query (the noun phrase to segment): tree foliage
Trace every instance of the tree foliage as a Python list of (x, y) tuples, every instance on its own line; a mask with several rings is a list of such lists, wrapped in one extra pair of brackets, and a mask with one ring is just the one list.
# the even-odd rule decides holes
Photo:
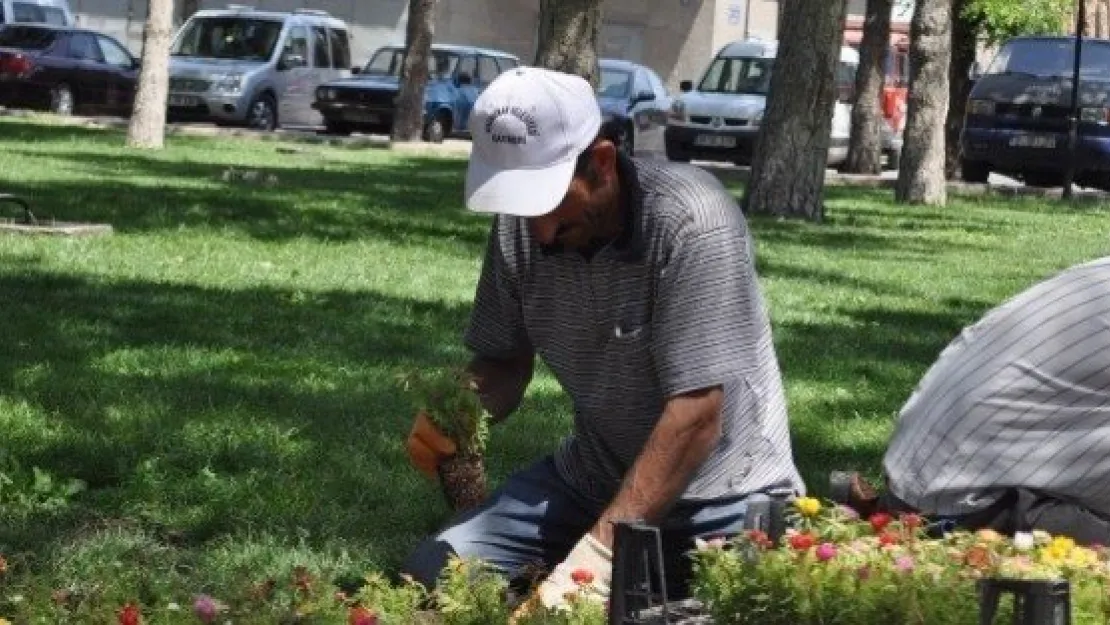
[(960, 18), (971, 21), (979, 26), (980, 33), (989, 45), (997, 44), (1011, 37), (1030, 34), (1059, 34), (1067, 32), (1075, 7), (1075, 0), (968, 0)]

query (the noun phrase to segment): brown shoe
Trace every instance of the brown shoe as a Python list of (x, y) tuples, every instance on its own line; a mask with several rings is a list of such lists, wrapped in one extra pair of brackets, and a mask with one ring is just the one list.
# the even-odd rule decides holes
[(833, 471), (830, 475), (830, 494), (833, 501), (849, 507), (856, 511), (863, 518), (867, 518), (877, 510), (879, 497), (874, 487), (869, 484), (858, 472)]

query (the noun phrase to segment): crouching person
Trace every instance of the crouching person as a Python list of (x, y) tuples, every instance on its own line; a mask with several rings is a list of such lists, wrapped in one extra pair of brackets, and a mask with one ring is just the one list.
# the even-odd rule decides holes
[(951, 527), (990, 528), (1007, 533), (1037, 529), (1071, 537), (1082, 543), (1110, 544), (1110, 261), (1110, 257), (1075, 266), (1037, 284), (995, 308), (949, 343), (903, 407), (883, 461), (886, 489), (881, 495), (855, 474), (836, 479), (848, 503), (864, 514), (877, 510), (920, 512)]
[[(661, 527), (671, 597), (685, 595), (694, 540), (741, 531), (749, 496), (778, 489), (801, 495), (803, 486), (793, 461), (780, 373), (745, 220), (731, 195), (710, 175), (694, 167), (625, 157), (602, 135), (600, 113), (592, 87), (580, 77), (537, 68), (519, 68), (500, 75), (479, 97), (472, 112), (473, 144), (464, 194), (470, 210), (494, 215), (465, 342), (475, 355), (471, 366), (484, 404), (497, 421), (514, 411), (532, 377), (535, 357), (543, 358), (574, 403), (574, 430), (556, 451), (514, 474), (483, 504), (462, 514), (416, 548), (403, 569), (418, 581), (432, 587), (450, 556), (480, 558), (512, 577), (538, 564), (550, 572), (538, 592), (550, 606), (575, 585), (570, 575), (580, 568), (590, 572), (595, 587), (608, 588), (611, 578), (614, 521), (637, 520)], [(438, 449), (450, 448), (424, 425), (409, 444), (415, 464), (434, 477)]]

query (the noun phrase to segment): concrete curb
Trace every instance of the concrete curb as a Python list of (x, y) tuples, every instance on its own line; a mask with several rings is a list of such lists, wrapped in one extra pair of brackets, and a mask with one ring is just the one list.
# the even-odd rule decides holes
[[(412, 154), (447, 157), (469, 155), (469, 141), (448, 140), (441, 144), (417, 142), (411, 143), (393, 143), (387, 136), (369, 135), (338, 136), (322, 134), (315, 129), (305, 128), (283, 128), (271, 133), (242, 128), (222, 127), (209, 124), (192, 124), (170, 123), (166, 126), (166, 136), (228, 137), (270, 142), (283, 142), (326, 146), (349, 149), (391, 149)], [(63, 117), (48, 113), (18, 109), (5, 109), (0, 106), (0, 117), (4, 116), (38, 120), (52, 125), (104, 129), (126, 130), (129, 122), (123, 118), (77, 116)]]
[[(1062, 188), (1044, 188), (1021, 186), (971, 183), (953, 181), (948, 183), (948, 193), (957, 196), (981, 196), (994, 195), (1010, 197), (1026, 197), (1052, 199), (1062, 199)], [(826, 187), (849, 187), (871, 189), (888, 189), (892, 191), (896, 185), (896, 180), (879, 176), (841, 173), (835, 170), (827, 170), (825, 181)], [(703, 164), (703, 168), (712, 173), (725, 183), (733, 183), (746, 184), (750, 178), (750, 169), (746, 167), (729, 168)], [(1110, 193), (1092, 189), (1076, 189), (1073, 194), (1073, 200), (1106, 201), (1110, 200)]]

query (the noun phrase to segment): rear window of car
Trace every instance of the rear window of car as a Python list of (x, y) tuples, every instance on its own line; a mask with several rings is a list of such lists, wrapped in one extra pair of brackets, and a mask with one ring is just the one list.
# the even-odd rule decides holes
[(17, 48), (27, 50), (41, 50), (50, 47), (59, 35), (56, 31), (49, 29), (21, 26), (6, 26), (0, 30), (0, 47)]

